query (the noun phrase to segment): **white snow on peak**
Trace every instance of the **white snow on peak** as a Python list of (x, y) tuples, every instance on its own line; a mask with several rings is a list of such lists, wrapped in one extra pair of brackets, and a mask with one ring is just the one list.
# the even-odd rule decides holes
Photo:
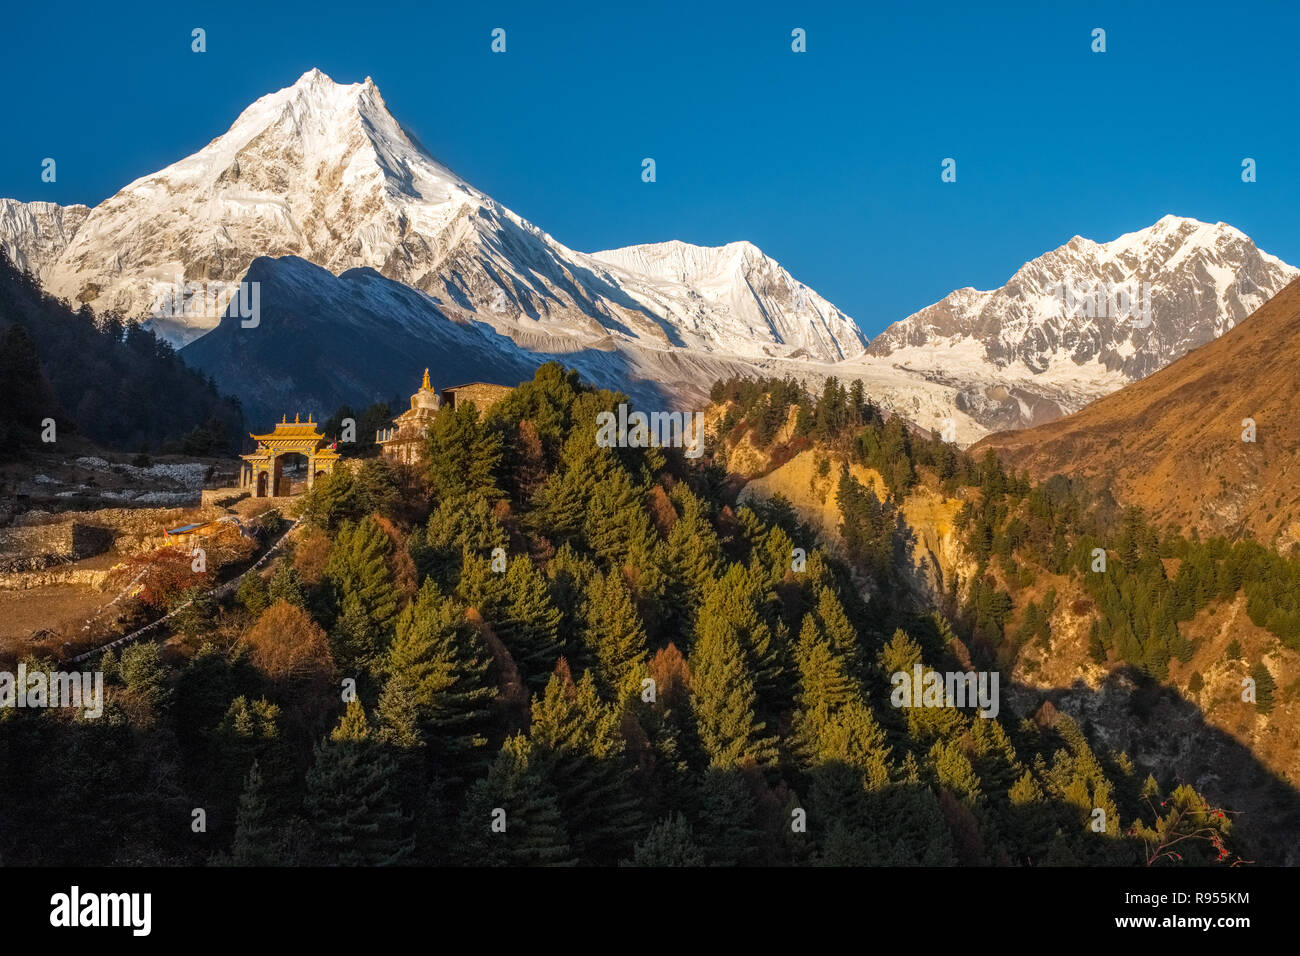
[[(752, 354), (763, 357), (800, 353), (826, 360), (837, 360), (862, 354), (867, 341), (851, 318), (793, 276), (749, 241), (737, 241), (710, 248), (677, 240), (635, 245), (590, 254), (590, 258), (652, 285), (660, 307), (668, 309), (689, 332), (706, 337), (710, 346), (736, 354)], [(652, 299), (639, 290), (632, 294), (649, 307)], [(754, 343), (762, 343), (760, 351), (754, 351)]]
[[(19, 238), (31, 230), (18, 222), (0, 237), (39, 261), (42, 277), (56, 293), (132, 317), (153, 316), (157, 327), (176, 342), (185, 342), (215, 326), (229, 296), (255, 257), (297, 255), (335, 273), (365, 266), (426, 292), (444, 306), (471, 313), (517, 339), (541, 336), (579, 342), (626, 338), (652, 348), (690, 347), (758, 356), (802, 355), (830, 362), (862, 351), (866, 341), (854, 322), (748, 243), (731, 243), (717, 251), (682, 243), (649, 245), (592, 256), (576, 252), (473, 187), (434, 157), (400, 126), (369, 77), (359, 83), (341, 84), (313, 68), (291, 85), (257, 99), (220, 135), (194, 154), (133, 182), (87, 214), (66, 240), (46, 246)], [(195, 299), (200, 308), (173, 315), (181, 278), (217, 288), (217, 295)]]
[[(986, 426), (1011, 427), (1030, 423), (1007, 418), (1005, 397), (989, 404), (985, 391), (994, 381), (1022, 396), (1035, 396), (1064, 413), (1156, 370), (1232, 328), (1300, 274), (1297, 269), (1259, 250), (1245, 234), (1221, 221), (1213, 224), (1168, 214), (1151, 225), (1102, 244), (1079, 236), (1023, 265), (1002, 288), (984, 292), (963, 288), (886, 329), (870, 344), (869, 356), (905, 367), (961, 390), (967, 408), (982, 412)], [(1073, 307), (1067, 305), (1065, 289), (1073, 290)]]

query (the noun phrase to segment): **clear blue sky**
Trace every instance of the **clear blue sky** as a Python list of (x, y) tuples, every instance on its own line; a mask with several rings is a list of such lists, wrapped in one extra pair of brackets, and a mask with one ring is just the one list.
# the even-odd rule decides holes
[[(1296, 118), (1300, 6), (1288, 0), (1221, 3), (1063, 2), (917, 4), (644, 2), (627, 4), (513, 3), (224, 2), (194, 4), (11, 3), (5, 12), (5, 148), (0, 151), (0, 196), (96, 204), (130, 181), (193, 152), (223, 132), (247, 104), (317, 66), (341, 83), (372, 76), (394, 114), (440, 158), (468, 180), (573, 248), (585, 251), (674, 238), (707, 245), (748, 238), (856, 319), (869, 335), (960, 286), (997, 287), (1023, 262), (1080, 234), (1103, 242), (1172, 213), (1233, 224), (1283, 260), (1300, 265), (1300, 138)], [(40, 183), (40, 163), (47, 155), (58, 160), (58, 183)], [(507, 29), (507, 53), (489, 52), (492, 28)], [(192, 27), (207, 29), (207, 53), (190, 52)], [(940, 162), (957, 159), (957, 183), (940, 183)], [(641, 159), (657, 160), (658, 182), (641, 183)], [(1241, 183), (1241, 160), (1257, 160), (1258, 182)], [(790, 52), (794, 27), (807, 30), (807, 53)], [(1107, 30), (1107, 53), (1089, 50), (1094, 27)]]

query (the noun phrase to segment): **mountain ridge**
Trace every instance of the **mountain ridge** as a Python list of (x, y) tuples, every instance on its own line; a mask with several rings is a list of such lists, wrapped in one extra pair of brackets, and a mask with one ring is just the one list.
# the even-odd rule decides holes
[[(314, 68), (289, 87), (266, 95), (242, 111), (227, 131), (190, 156), (129, 184), (86, 214), (64, 244), (23, 241), (34, 215), (11, 209), (0, 239), (15, 247), (55, 294), (134, 317), (145, 315), (172, 341), (183, 345), (214, 326), (253, 258), (297, 255), (337, 273), (366, 266), (483, 318), (508, 335), (595, 339), (610, 335), (653, 347), (683, 347), (760, 357), (800, 352), (828, 361), (863, 352), (867, 339), (847, 316), (757, 250), (723, 290), (712, 287), (732, 247), (694, 247), (699, 258), (716, 260), (699, 287), (640, 277), (609, 260), (574, 251), (463, 180), (406, 131), (389, 111), (372, 79), (341, 85)], [(204, 284), (203, 296), (188, 295), (177, 309), (179, 280)]]
[[(1300, 472), (1300, 438), (1291, 407), (1300, 382), (1300, 280), (1294, 280), (1244, 322), (1159, 371), (1093, 403), (1069, 417), (1035, 428), (991, 435), (974, 446), (975, 452), (991, 448), (1010, 465), (1041, 478), (1060, 472), (1111, 486), (1119, 501), (1142, 506), (1162, 523), (1195, 528), (1203, 534), (1251, 535), (1282, 549), (1300, 541), (1300, 497), (1294, 476)], [(1248, 418), (1254, 425), (1253, 441), (1244, 441)]]

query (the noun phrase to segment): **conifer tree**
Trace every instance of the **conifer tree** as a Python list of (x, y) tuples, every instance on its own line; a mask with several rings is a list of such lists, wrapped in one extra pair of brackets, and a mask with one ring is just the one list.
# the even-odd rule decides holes
[(497, 547), (507, 548), (510, 544), (507, 533), (493, 512), (491, 504), (482, 494), (470, 494), (465, 496), (441, 499), (421, 532), (412, 535), (409, 547), (411, 556), (420, 574), (434, 577), (441, 588), (449, 589), (457, 585), (464, 553), (468, 552), (478, 555), (488, 555)]
[(725, 634), (739, 647), (752, 678), (757, 698), (755, 704), (773, 714), (784, 697), (785, 681), (784, 648), (777, 642), (768, 615), (775, 596), (750, 569), (738, 563), (732, 565), (708, 592), (700, 616), (696, 639), (697, 643), (710, 639), (716, 644)]
[(629, 865), (645, 867), (697, 867), (706, 865), (705, 855), (695, 840), (688, 820), (678, 811), (653, 826), (642, 841), (635, 848), (633, 858)]
[(966, 801), (969, 805), (973, 805), (980, 795), (981, 784), (968, 758), (962, 751), (961, 744), (955, 741), (934, 743), (929, 753), (930, 761), (937, 783), (942, 787)]
[(235, 834), (231, 854), (231, 862), (237, 866), (270, 866), (284, 864), (280, 851), (280, 838), (271, 816), (263, 788), (263, 781), (258, 763), (255, 758), (246, 778), (236, 815)]
[(1274, 693), (1276, 689), (1276, 684), (1269, 669), (1263, 662), (1259, 661), (1252, 666), (1250, 673), (1256, 684), (1256, 700), (1260, 713), (1265, 714), (1271, 713), (1274, 707)]
[(632, 771), (625, 757), (625, 742), (620, 730), (620, 710), (601, 701), (590, 670), (575, 685), (557, 673), (552, 675), (542, 696), (534, 699), (529, 737), (557, 792), (557, 800), (572, 835), (574, 846), (584, 860), (599, 863), (614, 863), (628, 852), (643, 826), (642, 814), (631, 785)]
[(626, 471), (621, 468), (611, 468), (607, 478), (590, 489), (583, 527), (585, 540), (597, 557), (609, 563), (620, 564), (627, 562), (630, 556), (644, 554), (649, 550), (652, 537), (651, 524), (646, 509), (643, 489), (636, 486)]
[(829, 717), (821, 728), (807, 757), (814, 766), (838, 765), (854, 771), (863, 789), (876, 790), (888, 782), (890, 749), (886, 742), (886, 735), (867, 706), (859, 700), (853, 700)]
[(540, 487), (532, 498), (533, 509), (529, 518), (530, 526), (539, 534), (543, 534), (556, 541), (571, 542), (581, 535), (587, 507), (587, 488), (576, 472), (566, 471), (552, 473)]
[[(6, 413), (4, 421), (0, 423), (0, 437), (7, 457), (9, 448), (38, 444), (43, 419), (57, 408), (52, 390), (42, 370), (36, 345), (23, 325), (16, 323), (8, 326), (0, 336), (0, 385), (0, 393)], [(7, 275), (12, 266), (6, 258), (2, 270)]]
[(315, 850), (319, 861), (328, 865), (359, 866), (391, 865), (400, 863), (411, 854), (410, 822), (402, 813), (398, 796), (396, 764), (374, 737), (360, 701), (352, 700), (334, 731), (315, 748), (314, 762), (308, 773), (304, 808), (315, 838)]
[[(266, 593), (268, 605), (282, 601), (304, 609), (307, 603), (299, 575), (290, 560), (281, 560), (266, 587)], [(249, 578), (257, 575), (250, 573)]]
[(681, 509), (680, 517), (669, 532), (665, 546), (667, 575), (665, 609), (670, 618), (664, 632), (669, 638), (688, 642), (695, 627), (706, 594), (712, 586), (721, 565), (721, 549), (716, 532), (704, 516), (701, 501), (682, 484), (673, 489), (673, 498)]
[(744, 776), (738, 770), (713, 766), (706, 770), (700, 783), (700, 812), (695, 832), (709, 864), (713, 866), (741, 866), (754, 864), (758, 861), (761, 835), (757, 817), (758, 807), (757, 802)]
[(345, 523), (357, 520), (365, 513), (363, 501), (354, 476), (349, 468), (337, 468), (314, 483), (312, 488), (303, 499), (302, 509), (303, 517), (310, 523), (332, 533)]
[(387, 681), (377, 709), (383, 732), (398, 745), (411, 746), (413, 736), (426, 745), (443, 781), (450, 785), (483, 765), (496, 688), (487, 679), (492, 659), (477, 632), (466, 621), (463, 607), (443, 595), (432, 580), (426, 580), (416, 598), (399, 616), (394, 640), (388, 654)]
[(244, 575), (236, 591), (236, 600), (255, 617), (270, 605), (267, 582), (255, 571)]
[(902, 866), (952, 866), (955, 862), (952, 837), (934, 792), (920, 781), (920, 771), (909, 753), (904, 762), (901, 781), (886, 787), (870, 797), (878, 827), (873, 834), (873, 858), (879, 865)]
[[(618, 493), (610, 498), (621, 498), (629, 492), (628, 480), (612, 449), (598, 447), (591, 432), (582, 427), (575, 427), (566, 439), (560, 457), (560, 469), (545, 482), (534, 497), (532, 523), (538, 532), (561, 541), (579, 538), (586, 533), (589, 518), (594, 528), (599, 524), (601, 516), (591, 516), (593, 496), (602, 485), (619, 482)], [(612, 546), (618, 536), (612, 532), (604, 542)]]
[(493, 557), (479, 551), (466, 550), (462, 554), (456, 589), (457, 597), (480, 612), (485, 619), (494, 622), (504, 617), (509, 597), (509, 589), (506, 572), (496, 570)]
[(129, 697), (143, 707), (147, 715), (146, 723), (160, 718), (171, 702), (171, 692), (168, 685), (166, 671), (162, 661), (160, 645), (153, 641), (145, 641), (131, 645), (123, 651), (118, 670)]
[(242, 695), (231, 702), (224, 716), (212, 733), (211, 760), (211, 789), (214, 793), (214, 804), (220, 812), (215, 815), (213, 832), (229, 834), (228, 827), (233, 824), (239, 796), (254, 762), (259, 766), (259, 793), (272, 816), (283, 816), (295, 801), (293, 758), (280, 729), (280, 708), (265, 699), (252, 700)]
[(494, 575), (503, 588), (499, 596), (487, 609), (481, 609), (523, 674), (530, 689), (543, 687), (561, 654), (560, 626), (562, 617), (552, 600), (546, 579), (526, 555), (516, 555), (509, 563), (505, 573)]
[(794, 748), (806, 757), (820, 750), (821, 738), (834, 714), (857, 697), (859, 691), (848, 672), (844, 659), (830, 645), (813, 615), (805, 615), (795, 651), (799, 680), (794, 721)]
[(358, 499), (364, 513), (372, 513), (391, 518), (401, 505), (402, 496), (398, 478), (390, 459), (382, 455), (364, 460), (356, 475), (356, 483)]
[(835, 592), (830, 587), (821, 587), (818, 593), (817, 615), (822, 631), (834, 652), (842, 658), (850, 674), (857, 675), (859, 664), (859, 640), (858, 635)]
[(576, 862), (569, 846), (565, 820), (560, 811), (551, 781), (532, 744), (521, 733), (507, 739), (487, 775), (472, 787), (459, 821), (461, 837), (455, 850), (461, 863), (472, 866), (542, 866), (571, 865)]
[(546, 569), (553, 602), (561, 614), (560, 634), (569, 636), (563, 647), (564, 654), (572, 666), (580, 670), (595, 666), (595, 661), (580, 638), (582, 606), (593, 581), (599, 577), (599, 570), (593, 561), (577, 552), (567, 541), (559, 548)]
[(731, 769), (750, 763), (766, 766), (776, 759), (776, 738), (764, 734), (767, 725), (756, 716), (757, 696), (749, 665), (738, 638), (732, 629), (725, 627), (705, 627), (690, 657), (693, 693), (692, 708), (697, 725), (700, 742), (713, 767)]
[(648, 656), (645, 630), (619, 570), (613, 568), (608, 573), (593, 580), (582, 608), (582, 623), (584, 640), (597, 664), (597, 683), (607, 700), (623, 702), (639, 688)]
[(383, 644), (383, 631), (367, 614), (359, 594), (349, 594), (343, 600), (341, 611), (329, 636), (332, 656), (344, 673), (353, 674), (360, 669), (368, 670), (378, 664)]
[(382, 646), (391, 638), (391, 628), (398, 611), (400, 597), (388, 562), (393, 542), (371, 515), (352, 525), (345, 526), (336, 537), (326, 568), (326, 574), (333, 583), (342, 607), (350, 597), (355, 598), (366, 618), (377, 630)]
[(882, 670), (887, 676), (899, 672), (911, 674), (914, 666), (922, 662), (922, 654), (920, 646), (902, 629), (896, 629), (890, 640), (881, 651), (879, 663)]
[(480, 419), (478, 410), (473, 402), (466, 402), (441, 411), (430, 426), (427, 443), (428, 475), (432, 499), (440, 501), (445, 498), (458, 499), (468, 494), (480, 494), (491, 500), (500, 496), (496, 473), (502, 457), (502, 439), (500, 433)]

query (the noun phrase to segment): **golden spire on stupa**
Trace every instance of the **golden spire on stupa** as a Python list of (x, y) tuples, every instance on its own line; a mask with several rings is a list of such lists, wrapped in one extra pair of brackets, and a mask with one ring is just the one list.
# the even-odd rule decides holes
[(429, 370), (427, 367), (424, 371), (421, 389), (424, 390), (429, 390), (432, 388), (429, 375)]

